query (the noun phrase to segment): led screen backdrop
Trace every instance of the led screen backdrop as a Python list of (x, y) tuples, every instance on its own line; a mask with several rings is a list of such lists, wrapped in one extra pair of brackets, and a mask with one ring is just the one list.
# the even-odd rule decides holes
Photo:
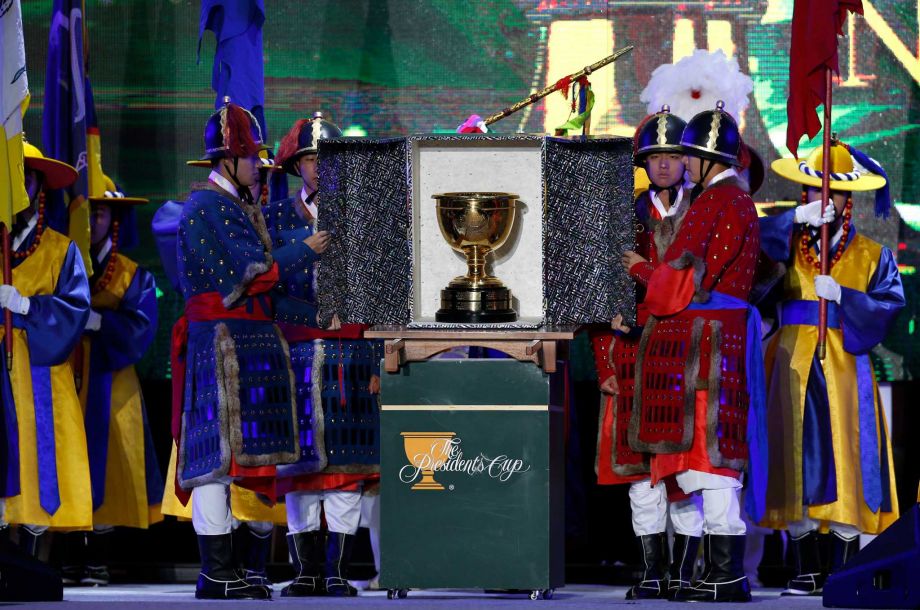
[[(756, 82), (752, 103), (742, 120), (745, 138), (769, 162), (784, 152), (789, 34), (793, 0), (722, 0), (670, 2), (658, 0), (267, 0), (264, 30), (267, 121), (270, 141), (277, 143), (293, 121), (321, 109), (351, 135), (385, 136), (451, 130), (471, 113), (489, 114), (622, 46), (635, 45), (635, 51), (591, 77), (597, 100), (592, 121), (592, 132), (630, 135), (647, 110), (638, 98), (654, 68), (690, 53), (695, 47), (726, 50)], [(186, 195), (191, 183), (205, 179), (204, 170), (187, 168), (183, 162), (200, 154), (202, 128), (215, 100), (209, 85), (214, 38), (207, 32), (197, 64), (199, 5), (190, 0), (86, 0), (89, 67), (102, 136), (103, 164), (129, 194), (150, 197), (154, 203), (139, 216), (146, 227), (157, 203)], [(834, 125), (844, 140), (864, 149), (887, 167), (902, 222), (877, 223), (859, 214), (858, 226), (897, 251), (905, 274), (920, 264), (920, 207), (920, 185), (913, 177), (920, 175), (920, 100), (917, 87), (920, 77), (917, 0), (863, 0), (866, 16), (849, 20), (840, 47), (842, 79), (835, 91)], [(32, 142), (40, 142), (42, 97), (51, 3), (31, 0), (22, 4), (33, 103), (26, 117), (26, 131)], [(918, 289), (906, 274), (911, 304), (878, 360), (887, 376), (920, 375), (920, 353), (911, 352)], [(180, 303), (164, 282), (150, 235), (133, 256), (159, 274), (164, 331), (143, 372), (150, 376), (166, 375), (166, 331)], [(499, 132), (547, 132), (567, 119), (568, 102), (557, 94), (495, 125)], [(796, 199), (798, 190), (770, 177), (755, 199), (762, 202)], [(856, 200), (868, 210), (871, 199)]]

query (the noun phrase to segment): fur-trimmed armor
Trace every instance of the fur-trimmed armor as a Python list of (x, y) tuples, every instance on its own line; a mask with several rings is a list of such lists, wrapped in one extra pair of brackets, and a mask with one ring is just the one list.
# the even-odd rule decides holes
[[(746, 303), (753, 284), (759, 246), (757, 212), (744, 184), (732, 177), (721, 180), (704, 191), (687, 211), (675, 236), (656, 235), (655, 255), (664, 252), (661, 261), (636, 264), (629, 272), (648, 289), (644, 305), (650, 314), (639, 344), (635, 378), (637, 387), (629, 427), (629, 444), (634, 450), (660, 454), (690, 453), (697, 424), (696, 400), (698, 391), (707, 391), (705, 456), (696, 456), (716, 468), (743, 469), (748, 456), (747, 435), (748, 398), (746, 362), (747, 313), (744, 308), (715, 308), (710, 300), (716, 293)], [(657, 471), (652, 465), (653, 481), (673, 473)]]
[(187, 340), (184, 362), (184, 397), (179, 421), (178, 480), (186, 490), (233, 473), (236, 466), (253, 467), (295, 462), (300, 453), (294, 398), (294, 381), (287, 344), (272, 320), (274, 313), (269, 291), (284, 277), (283, 270), (294, 267), (291, 261), (306, 261), (309, 249), (304, 243), (273, 254), (264, 219), (257, 205), (246, 203), (213, 184), (208, 189), (193, 192), (183, 210), (178, 233), (178, 265), (180, 286), (186, 300)]
[[(290, 346), (292, 366), (295, 374), (295, 400), (300, 429), (301, 453), (296, 463), (279, 468), (279, 477), (299, 480), (278, 486), (284, 489), (289, 485), (302, 489), (305, 483), (309, 488), (340, 487), (346, 482), (379, 472), (379, 407), (376, 396), (369, 391), (370, 377), (379, 374), (380, 361), (383, 355), (382, 342), (364, 340), (362, 326), (347, 324), (339, 331), (326, 331), (316, 328), (316, 301), (313, 267), (320, 257), (310, 251), (308, 264), (299, 266), (297, 272), (281, 285), (284, 295), (276, 300), (276, 319)], [(274, 248), (283, 249), (302, 242), (314, 233), (313, 220), (299, 200), (299, 194), (294, 198), (273, 202), (265, 212)], [(313, 474), (342, 476), (314, 477), (309, 481), (303, 480)]]

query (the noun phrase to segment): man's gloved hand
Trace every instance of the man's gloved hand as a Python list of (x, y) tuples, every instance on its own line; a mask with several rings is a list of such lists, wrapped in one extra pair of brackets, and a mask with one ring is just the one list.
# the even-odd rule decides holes
[(11, 312), (26, 315), (30, 308), (30, 301), (28, 297), (23, 297), (15, 286), (4, 284), (0, 286), (0, 308), (5, 308), (10, 310)]
[(799, 206), (795, 208), (795, 222), (799, 224), (807, 224), (813, 227), (819, 227), (834, 221), (836, 210), (832, 201), (828, 201), (822, 208), (822, 202), (818, 200)]
[(842, 292), (840, 284), (830, 276), (826, 275), (818, 275), (815, 279), (815, 290), (817, 295), (821, 298), (840, 304), (841, 296)]

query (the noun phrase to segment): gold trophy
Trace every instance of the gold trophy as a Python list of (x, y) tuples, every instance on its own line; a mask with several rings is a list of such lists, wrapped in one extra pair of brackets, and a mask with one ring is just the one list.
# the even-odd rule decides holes
[(496, 276), (488, 275), (485, 268), (487, 255), (502, 246), (509, 236), (515, 220), (515, 207), (518, 195), (498, 192), (466, 193), (438, 193), (431, 197), (436, 200), (438, 221), (442, 236), (452, 248), (466, 256), (468, 269), (466, 275), (455, 277), (441, 293), (441, 307), (435, 314), (438, 322), (474, 323), (514, 322), (518, 317), (513, 308), (511, 291)]
[(421, 470), (421, 479), (412, 486), (411, 490), (444, 490), (443, 486), (434, 479), (434, 470), (444, 464), (450, 455), (451, 442), (456, 433), (452, 432), (402, 432), (406, 455), (412, 465)]

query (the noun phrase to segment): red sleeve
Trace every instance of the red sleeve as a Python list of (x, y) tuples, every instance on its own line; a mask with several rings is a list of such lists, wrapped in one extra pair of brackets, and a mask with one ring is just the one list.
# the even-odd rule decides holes
[(273, 288), (279, 282), (279, 267), (276, 261), (268, 271), (257, 276), (251, 281), (246, 290), (247, 295), (252, 296), (267, 292)]
[(632, 278), (643, 286), (647, 286), (650, 278), (655, 269), (655, 265), (647, 261), (635, 264), (628, 270), (629, 274)]
[(591, 331), (590, 334), (598, 378), (599, 383), (603, 383), (607, 379), (615, 373), (611, 358), (612, 343), (614, 339), (614, 332), (608, 328), (606, 329), (596, 329)]
[(651, 276), (648, 283), (644, 304), (649, 313), (657, 317), (673, 315), (685, 309), (690, 303), (697, 289), (693, 265), (679, 270), (667, 264), (657, 266)]

